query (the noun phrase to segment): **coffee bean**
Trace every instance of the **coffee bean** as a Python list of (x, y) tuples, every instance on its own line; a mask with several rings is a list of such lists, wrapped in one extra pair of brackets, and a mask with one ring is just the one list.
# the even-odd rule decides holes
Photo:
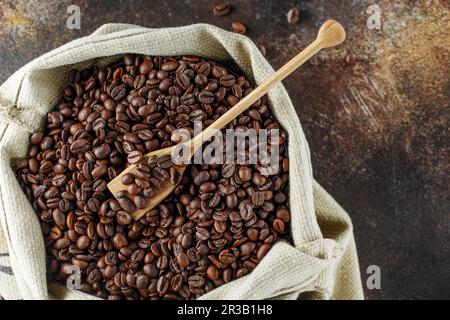
[(222, 171), (222, 176), (227, 179), (232, 177), (234, 175), (235, 171), (235, 166), (230, 164), (227, 164), (223, 166)]
[(143, 156), (142, 152), (138, 151), (139, 150), (135, 150), (131, 152), (130, 152), (127, 157), (128, 163), (133, 164), (140, 162), (142, 160)]
[(178, 83), (183, 89), (187, 89), (188, 88), (190, 84), (190, 80), (188, 76), (184, 73), (177, 73), (176, 79)]
[(131, 200), (125, 197), (122, 197), (118, 199), (120, 205), (125, 211), (129, 213), (134, 213), (132, 212), (136, 211), (136, 207)]
[(97, 159), (103, 159), (107, 158), (110, 154), (111, 152), (111, 148), (109, 144), (108, 144), (105, 143), (100, 146), (96, 148), (93, 150), (94, 154)]
[[(246, 221), (251, 220), (254, 215), (253, 206), (251, 203), (247, 202), (241, 202), (239, 205), (239, 212), (241, 217)], [(252, 200), (253, 202), (253, 198), (252, 196)]]
[(146, 289), (148, 287), (149, 283), (149, 278), (148, 276), (144, 274), (145, 275), (141, 275), (136, 278), (136, 288), (139, 289)]
[(130, 173), (128, 173), (124, 175), (121, 178), (121, 183), (125, 185), (129, 185), (133, 183), (134, 181), (134, 175)]
[(246, 242), (239, 247), (241, 257), (251, 253), (255, 250), (256, 246), (256, 243), (252, 242)]
[(126, 237), (123, 234), (119, 233), (115, 235), (114, 234), (113, 242), (115, 247), (119, 249), (124, 247), (128, 246), (128, 241)]
[(258, 250), (257, 253), (257, 258), (260, 260), (266, 255), (270, 248), (270, 245), (268, 244), (262, 244)]
[(90, 142), (88, 140), (84, 139), (80, 139), (75, 141), (70, 145), (70, 152), (74, 154), (80, 154), (85, 152), (89, 150), (91, 146)]
[(60, 250), (69, 247), (70, 243), (70, 240), (66, 238), (61, 238), (57, 240), (54, 245), (55, 249)]
[(241, 34), (245, 34), (247, 30), (246, 26), (241, 22), (237, 21), (235, 21), (231, 24), (231, 28), (233, 32), (239, 33)]
[(234, 85), (235, 81), (235, 77), (233, 75), (229, 74), (225, 75), (223, 75), (223, 76), (219, 78), (219, 82), (222, 86), (226, 87), (230, 87)]
[(158, 279), (157, 286), (157, 290), (160, 295), (164, 295), (167, 291), (169, 287), (169, 281), (167, 277), (166, 276), (162, 276)]
[(146, 204), (146, 202), (144, 198), (145, 197), (140, 196), (136, 196), (133, 198), (133, 202), (137, 209), (144, 209)]
[(193, 180), (194, 184), (198, 185), (198, 186), (207, 181), (211, 178), (211, 177), (208, 171), (206, 171), (202, 170), (195, 175)]
[(277, 218), (281, 220), (285, 223), (289, 222), (290, 218), (290, 214), (288, 210), (285, 208), (281, 208), (277, 210), (276, 214)]
[(263, 206), (265, 198), (263, 193), (261, 192), (254, 192), (252, 196), (252, 203), (257, 207)]
[(152, 171), (153, 176), (160, 180), (160, 181), (164, 181), (170, 179), (170, 176), (168, 172), (164, 169), (157, 167), (155, 167)]
[(192, 243), (192, 235), (191, 233), (187, 233), (182, 236), (182, 238), (181, 243), (183, 247), (184, 248), (186, 249), (190, 247)]
[(176, 167), (170, 167), (169, 172), (170, 178), (170, 182), (174, 185), (178, 184), (181, 178), (179, 172), (174, 168)]
[(125, 85), (121, 85), (114, 87), (111, 91), (111, 98), (115, 100), (116, 101), (118, 101), (124, 98), (126, 94), (126, 89)]
[(182, 252), (178, 254), (176, 258), (179, 265), (183, 268), (184, 268), (188, 267), (189, 263), (189, 260), (186, 254)]
[(226, 205), (229, 209), (232, 209), (237, 207), (238, 205), (238, 199), (235, 193), (234, 193), (227, 195), (225, 199)]
[(279, 233), (284, 233), (285, 227), (284, 222), (280, 219), (275, 219), (273, 222), (273, 226), (274, 230), (278, 232)]
[(101, 177), (102, 176), (106, 174), (108, 170), (108, 167), (105, 165), (99, 165), (101, 166), (97, 166), (91, 173), (91, 175), (95, 178)]
[(38, 132), (33, 134), (32, 135), (30, 139), (31, 144), (36, 145), (40, 144), (42, 141), (44, 137), (44, 133), (42, 132)]
[(289, 24), (293, 24), (294, 25), (298, 23), (300, 18), (299, 11), (297, 8), (292, 8), (288, 11), (287, 15), (287, 19)]
[(178, 68), (178, 63), (174, 60), (169, 60), (165, 62), (161, 65), (161, 70), (168, 71), (172, 71)]
[[(238, 256), (239, 252), (237, 252), (234, 250), (228, 249), (224, 249), (226, 250), (221, 251), (219, 255), (219, 259), (222, 263), (229, 264), (233, 263), (236, 259)], [(234, 248), (232, 249), (237, 249), (235, 248)]]
[(78, 238), (76, 244), (77, 242), (77, 247), (82, 250), (88, 247), (89, 245), (89, 237), (87, 235), (83, 235)]
[(194, 276), (189, 277), (188, 282), (189, 285), (193, 287), (198, 288), (204, 286), (205, 282), (205, 280), (202, 276), (196, 275), (192, 275)]
[(228, 3), (222, 3), (214, 6), (213, 10), (213, 14), (216, 16), (224, 16), (228, 14), (229, 13), (231, 9), (231, 5)]
[(250, 181), (252, 178), (252, 173), (250, 168), (246, 166), (241, 166), (238, 171), (239, 174), (239, 178), (242, 179), (243, 182)]
[(167, 169), (173, 165), (171, 157), (171, 155), (165, 155), (158, 158), (157, 159), (157, 166), (164, 169)]
[(196, 232), (196, 238), (200, 240), (208, 240), (210, 236), (210, 234), (207, 230), (202, 228), (198, 228)]
[(201, 184), (199, 188), (200, 192), (207, 193), (209, 193), (216, 190), (217, 186), (212, 182), (205, 182)]
[(214, 102), (215, 94), (209, 91), (204, 90), (199, 93), (198, 98), (201, 103), (209, 104)]
[(214, 281), (219, 279), (219, 272), (217, 268), (214, 264), (210, 264), (207, 269), (206, 272), (207, 275), (209, 279)]
[(221, 221), (226, 221), (228, 217), (227, 213), (223, 211), (215, 211), (212, 216), (214, 220)]

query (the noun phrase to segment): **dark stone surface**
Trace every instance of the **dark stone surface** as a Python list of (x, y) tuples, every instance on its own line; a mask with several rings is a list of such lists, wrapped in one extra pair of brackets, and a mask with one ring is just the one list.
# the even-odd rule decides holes
[[(368, 30), (366, 8), (374, 1), (277, 1), (273, 0), (233, 1), (233, 11), (229, 16), (217, 18), (212, 15), (213, 2), (196, 0), (176, 1), (35, 1), (17, 1), (7, 0), (0, 3), (0, 40), (1, 83), (17, 69), (32, 59), (66, 42), (92, 32), (104, 23), (115, 22), (133, 23), (149, 27), (178, 26), (203, 22), (229, 29), (232, 21), (240, 20), (247, 24), (249, 37), (266, 48), (268, 61), (277, 69), (314, 37), (318, 26), (329, 16), (342, 22), (348, 32), (348, 41), (338, 49), (326, 51), (284, 82), (296, 108), (310, 145), (315, 177), (348, 212), (353, 220), (364, 285), (367, 266), (375, 264), (382, 268), (382, 290), (364, 290), (368, 299), (450, 298), (450, 244), (448, 195), (449, 149), (449, 78), (450, 44), (449, 1), (377, 1), (382, 11), (382, 30)], [(78, 4), (81, 9), (81, 30), (66, 29), (66, 9), (69, 4)], [(286, 11), (295, 6), (300, 10), (300, 23), (294, 26), (287, 24)], [(347, 52), (354, 55), (355, 63), (350, 65), (343, 63)]]

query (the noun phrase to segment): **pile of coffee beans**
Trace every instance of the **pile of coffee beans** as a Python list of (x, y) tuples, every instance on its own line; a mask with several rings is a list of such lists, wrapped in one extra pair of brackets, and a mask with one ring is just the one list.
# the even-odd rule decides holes
[[(157, 57), (126, 55), (122, 60), (104, 69), (92, 68), (71, 71), (60, 102), (48, 113), (44, 131), (33, 134), (27, 158), (16, 162), (18, 177), (39, 218), (46, 245), (49, 278), (63, 282), (78, 269), (81, 275), (80, 290), (107, 299), (194, 299), (253, 270), (277, 240), (287, 237), (290, 217), (288, 206), (288, 178), (289, 162), (286, 156), (286, 133), (282, 130), (279, 138), (271, 143), (280, 145), (279, 172), (270, 176), (261, 175), (261, 164), (190, 164), (172, 194), (138, 220), (133, 220), (128, 207), (115, 199), (107, 188), (107, 183), (130, 164), (140, 162), (142, 154), (176, 144), (170, 138), (177, 127), (193, 132), (193, 121), (201, 121), (205, 128), (252, 90), (251, 83), (233, 66), (225, 67), (216, 62), (192, 56), (178, 57)], [(226, 127), (254, 130), (280, 128), (267, 106), (267, 98), (263, 97)], [(129, 178), (130, 194), (143, 195), (147, 188), (140, 188), (137, 176)], [(141, 206), (140, 199), (132, 202), (136, 207)], [(161, 162), (159, 168), (167, 166)]]
[[(155, 196), (164, 181), (170, 181), (171, 184), (175, 185), (179, 182), (181, 177), (174, 165), (170, 154), (159, 157), (155, 156), (150, 157), (145, 163), (138, 163), (136, 166), (136, 174), (130, 173), (126, 173), (120, 178), (123, 185), (127, 186), (127, 188), (116, 193), (116, 197), (123, 210), (131, 214), (139, 209), (143, 209), (146, 207), (147, 199)], [(128, 161), (130, 164), (130, 154), (137, 152), (140, 154), (139, 161), (142, 159), (142, 153), (139, 151), (133, 151), (128, 154)]]

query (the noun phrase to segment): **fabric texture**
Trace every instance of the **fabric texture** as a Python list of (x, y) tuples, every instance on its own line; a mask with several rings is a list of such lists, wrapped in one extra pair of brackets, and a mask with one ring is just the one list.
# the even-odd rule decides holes
[[(39, 131), (45, 120), (46, 114), (57, 102), (70, 69), (95, 65), (104, 66), (126, 53), (167, 56), (186, 55), (197, 55), (218, 60), (234, 60), (252, 81), (259, 85), (274, 71), (250, 39), (209, 25), (201, 24), (175, 28), (152, 29), (123, 24), (106, 24), (89, 36), (75, 40), (49, 52), (27, 64), (11, 76), (0, 88), (0, 294), (7, 299), (95, 299), (95, 297), (70, 289), (59, 283), (47, 284), (45, 268), (45, 249), (38, 219), (17, 180), (12, 165), (15, 159), (26, 157), (30, 133)], [(290, 199), (292, 243), (277, 242), (257, 267), (248, 275), (224, 285), (204, 295), (201, 299), (295, 299), (312, 297), (316, 299), (363, 299), (363, 294), (351, 221), (347, 214), (313, 179), (308, 145), (295, 110), (283, 85), (279, 83), (268, 94), (271, 109), (279, 122), (288, 132), (288, 148), (290, 163)]]

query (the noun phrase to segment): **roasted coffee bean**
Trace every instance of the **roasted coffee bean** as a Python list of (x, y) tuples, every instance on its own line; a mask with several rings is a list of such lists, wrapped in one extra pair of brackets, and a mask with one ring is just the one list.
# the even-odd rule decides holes
[(91, 173), (92, 177), (97, 178), (102, 176), (106, 174), (108, 169), (109, 168), (105, 165), (99, 165), (101, 166), (97, 166)]
[(238, 256), (239, 252), (236, 248), (231, 248), (233, 249), (226, 249), (220, 252), (219, 257), (219, 259), (222, 263), (229, 264), (234, 262)]
[(170, 179), (171, 184), (175, 185), (179, 183), (181, 177), (179, 172), (174, 168), (176, 167), (170, 167), (169, 171)]
[(247, 30), (246, 26), (241, 22), (237, 21), (235, 21), (231, 24), (231, 28), (233, 32), (239, 33), (241, 34), (245, 34)]
[(194, 276), (189, 277), (188, 282), (189, 286), (191, 286), (197, 288), (204, 286), (205, 282), (205, 280), (202, 276), (196, 275), (192, 275)]
[(187, 89), (188, 88), (190, 84), (190, 80), (188, 76), (184, 73), (177, 73), (176, 78), (177, 82), (183, 89)]
[(290, 218), (290, 216), (289, 211), (285, 208), (281, 208), (277, 210), (276, 214), (277, 218), (281, 220), (285, 223), (289, 222)]
[(159, 167), (157, 167), (152, 170), (152, 172), (153, 176), (160, 180), (160, 181), (164, 181), (170, 179), (170, 174), (167, 172), (168, 171)]
[(105, 143), (98, 147), (93, 150), (94, 154), (97, 159), (103, 159), (107, 158), (110, 154), (111, 152), (111, 148), (109, 144)]
[(88, 247), (89, 245), (89, 241), (90, 241), (88, 236), (87, 235), (83, 235), (78, 238), (76, 244), (77, 242), (77, 247), (82, 250)]
[(257, 207), (263, 206), (265, 198), (263, 193), (261, 192), (254, 192), (251, 199), (252, 199), (252, 203)]
[[(70, 71), (69, 84), (63, 89), (61, 101), (48, 114), (43, 132), (33, 134), (27, 158), (16, 162), (17, 175), (39, 218), (45, 241), (49, 273), (64, 283), (71, 274), (70, 265), (81, 269), (81, 290), (105, 299), (195, 299), (221, 285), (249, 274), (277, 240), (288, 238), (290, 215), (288, 204), (289, 161), (286, 155), (286, 133), (281, 129), (279, 139), (269, 141), (280, 147), (279, 172), (265, 176), (264, 169), (270, 164), (264, 159), (255, 164), (242, 163), (235, 157), (232, 162), (220, 163), (220, 155), (214, 150), (215, 157), (211, 164), (190, 164), (181, 176), (170, 155), (145, 159), (143, 154), (173, 145), (183, 140), (175, 129), (184, 129), (192, 135), (195, 121), (200, 121), (203, 130), (252, 91), (251, 83), (235, 68), (227, 69), (219, 63), (192, 56), (177, 57), (153, 57), (130, 54), (111, 67)], [(232, 121), (225, 129), (257, 130), (281, 128), (270, 112), (267, 97), (262, 97), (248, 110)], [(173, 184), (174, 191), (157, 206), (136, 220), (131, 216), (136, 210), (145, 208), (148, 198), (155, 196), (168, 181)], [(122, 176), (123, 189), (114, 196), (108, 192), (107, 183), (131, 164), (136, 164), (136, 171)], [(249, 152), (260, 147), (257, 143), (246, 150), (239, 150), (239, 156), (249, 160)], [(216, 5), (215, 14), (228, 12), (230, 5)], [(232, 145), (225, 144), (219, 152), (228, 150)], [(246, 30), (239, 25), (236, 31)]]
[(299, 10), (296, 8), (292, 8), (288, 11), (287, 15), (287, 19), (289, 24), (293, 24), (294, 25), (298, 23), (300, 19)]
[(207, 275), (209, 279), (214, 281), (219, 279), (219, 272), (217, 268), (214, 264), (210, 264), (207, 269), (206, 272)]
[(198, 98), (201, 103), (209, 104), (214, 102), (215, 94), (211, 92), (206, 90), (204, 90), (200, 92)]
[(266, 255), (270, 248), (270, 245), (268, 244), (262, 244), (259, 248), (257, 252), (257, 256), (258, 260), (260, 260)]
[(210, 234), (207, 229), (202, 228), (198, 228), (196, 231), (196, 238), (200, 240), (208, 240), (210, 236)]
[(136, 207), (134, 203), (129, 199), (126, 197), (122, 197), (118, 199), (120, 206), (128, 213), (133, 213), (135, 210), (136, 212)]
[(169, 59), (171, 60), (168, 60), (161, 65), (161, 70), (168, 71), (172, 71), (177, 69), (178, 67), (178, 62), (175, 60)]
[(83, 153), (87, 151), (91, 148), (91, 146), (90, 142), (86, 139), (81, 139), (74, 141), (70, 146), (70, 152), (74, 154), (79, 154)]
[(189, 260), (186, 254), (182, 252), (180, 252), (176, 257), (178, 264), (183, 268), (184, 268), (188, 267), (189, 263)]
[(231, 164), (227, 164), (223, 166), (222, 171), (222, 176), (227, 179), (232, 177), (234, 175), (235, 171), (235, 166)]
[(232, 87), (235, 82), (235, 77), (232, 75), (230, 73), (219, 78), (219, 82), (222, 86), (227, 87)]
[(31, 137), (30, 140), (31, 144), (35, 145), (40, 144), (44, 137), (44, 133), (42, 132), (36, 132), (38, 133), (34, 133)]
[(229, 13), (231, 9), (231, 5), (228, 3), (222, 3), (214, 6), (213, 10), (213, 14), (216, 16), (224, 16), (228, 14)]
[(134, 197), (133, 198), (133, 202), (137, 209), (144, 209), (146, 204), (146, 201), (144, 197), (140, 196), (136, 196)]
[(125, 85), (119, 85), (115, 87), (111, 90), (111, 98), (115, 100), (116, 101), (118, 101), (124, 98), (126, 94), (126, 89)]
[(239, 178), (244, 182), (250, 181), (252, 178), (252, 173), (250, 168), (246, 166), (241, 166), (238, 171), (239, 175)]
[(128, 241), (124, 234), (119, 233), (115, 235), (114, 234), (113, 242), (117, 249), (118, 247), (118, 249), (128, 246)]
[(275, 219), (273, 222), (273, 227), (276, 232), (283, 234), (285, 230), (285, 226), (283, 220), (279, 219)]
[(256, 246), (256, 243), (252, 242), (246, 242), (239, 247), (241, 257), (251, 253), (255, 250)]
[(180, 290), (183, 284), (184, 280), (182, 275), (180, 274), (178, 274), (174, 276), (171, 281), (171, 286), (172, 290), (176, 292)]
[(134, 175), (130, 173), (128, 173), (124, 175), (121, 178), (121, 180), (122, 184), (127, 185), (129, 185), (133, 183), (134, 181)]
[(166, 276), (162, 276), (158, 279), (157, 284), (157, 290), (160, 295), (164, 295), (167, 291), (169, 287), (169, 281), (167, 277)]
[(136, 278), (136, 288), (139, 289), (146, 289), (148, 287), (149, 283), (149, 278), (148, 276), (144, 274), (145, 275), (141, 275)]
[[(239, 211), (241, 218), (245, 220), (246, 221), (250, 220), (254, 216), (253, 205), (248, 202), (242, 201), (239, 206)], [(252, 200), (253, 202), (253, 198), (252, 196)]]
[(143, 156), (142, 152), (138, 151), (139, 150), (135, 150), (131, 152), (130, 152), (127, 157), (128, 163), (133, 164), (140, 162), (142, 160)]
[(173, 165), (171, 157), (171, 155), (165, 155), (160, 157), (158, 157), (156, 162), (158, 167), (165, 169), (167, 169)]

